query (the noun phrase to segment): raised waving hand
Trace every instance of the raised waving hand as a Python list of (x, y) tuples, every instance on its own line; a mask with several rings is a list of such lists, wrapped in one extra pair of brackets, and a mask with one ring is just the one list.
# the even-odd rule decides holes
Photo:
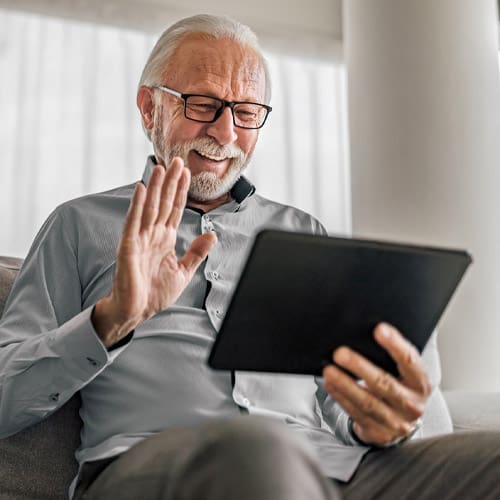
[(112, 291), (110, 295), (100, 300), (94, 308), (92, 319), (96, 332), (107, 347), (117, 342), (145, 320), (174, 303), (189, 283), (197, 268), (206, 257), (216, 241), (216, 236), (212, 233), (202, 234), (194, 240), (182, 258), (178, 259), (175, 250), (177, 231), (186, 202), (190, 179), (190, 173), (180, 158), (174, 158), (167, 170), (161, 165), (154, 166), (147, 188), (141, 182), (137, 184), (126, 219), (123, 233), (118, 248), (117, 259)]

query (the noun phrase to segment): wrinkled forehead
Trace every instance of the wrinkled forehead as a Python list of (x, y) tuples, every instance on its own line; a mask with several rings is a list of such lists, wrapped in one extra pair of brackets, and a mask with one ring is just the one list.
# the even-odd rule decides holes
[(172, 57), (166, 69), (165, 76), (169, 84), (183, 92), (201, 91), (205, 85), (208, 89), (214, 87), (226, 97), (230, 95), (232, 100), (253, 98), (263, 100), (265, 95), (265, 74), (263, 65), (260, 55), (252, 48), (230, 39), (219, 39), (209, 38), (197, 35), (190, 35), (182, 41)]

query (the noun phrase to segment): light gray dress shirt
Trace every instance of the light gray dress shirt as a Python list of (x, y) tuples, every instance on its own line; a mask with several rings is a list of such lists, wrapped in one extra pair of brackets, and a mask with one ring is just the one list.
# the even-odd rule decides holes
[[(186, 208), (179, 228), (176, 249), (181, 256), (195, 237), (208, 231), (215, 231), (219, 240), (177, 302), (138, 327), (129, 342), (108, 352), (95, 333), (90, 318), (93, 305), (111, 290), (117, 247), (134, 186), (130, 185), (67, 202), (56, 209), (44, 224), (36, 238), (10, 295), (0, 327), (0, 437), (6, 437), (48, 416), (79, 390), (82, 398), (81, 415), (83, 422), (81, 445), (75, 454), (79, 463), (119, 454), (143, 439), (165, 429), (201, 423), (213, 418), (239, 415), (241, 411), (281, 420), (308, 439), (316, 453), (326, 475), (343, 480), (350, 479), (367, 448), (355, 444), (346, 430), (347, 416), (324, 391), (320, 379), (307, 376), (236, 372), (232, 380), (231, 373), (210, 370), (206, 360), (256, 232), (264, 227), (323, 234), (325, 229), (311, 216), (294, 208), (270, 201), (254, 193), (253, 187), (243, 177), (232, 190), (233, 200), (203, 215), (194, 209)], [(150, 157), (143, 178), (146, 184), (154, 164)]]

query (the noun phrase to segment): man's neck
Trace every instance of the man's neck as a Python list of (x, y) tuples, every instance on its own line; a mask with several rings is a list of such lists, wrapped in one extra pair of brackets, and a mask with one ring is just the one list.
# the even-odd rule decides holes
[(222, 196), (214, 200), (210, 200), (202, 202), (188, 198), (187, 202), (187, 206), (190, 207), (199, 209), (204, 212), (208, 212), (218, 207), (227, 203), (232, 199), (229, 193), (227, 193)]

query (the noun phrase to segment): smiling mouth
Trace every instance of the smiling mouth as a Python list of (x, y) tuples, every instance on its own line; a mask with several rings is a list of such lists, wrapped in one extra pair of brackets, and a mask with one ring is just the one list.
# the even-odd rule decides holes
[(206, 153), (202, 153), (196, 150), (193, 150), (197, 155), (204, 159), (209, 159), (207, 160), (213, 161), (220, 162), (231, 158), (225, 157), (219, 157), (210, 155)]

